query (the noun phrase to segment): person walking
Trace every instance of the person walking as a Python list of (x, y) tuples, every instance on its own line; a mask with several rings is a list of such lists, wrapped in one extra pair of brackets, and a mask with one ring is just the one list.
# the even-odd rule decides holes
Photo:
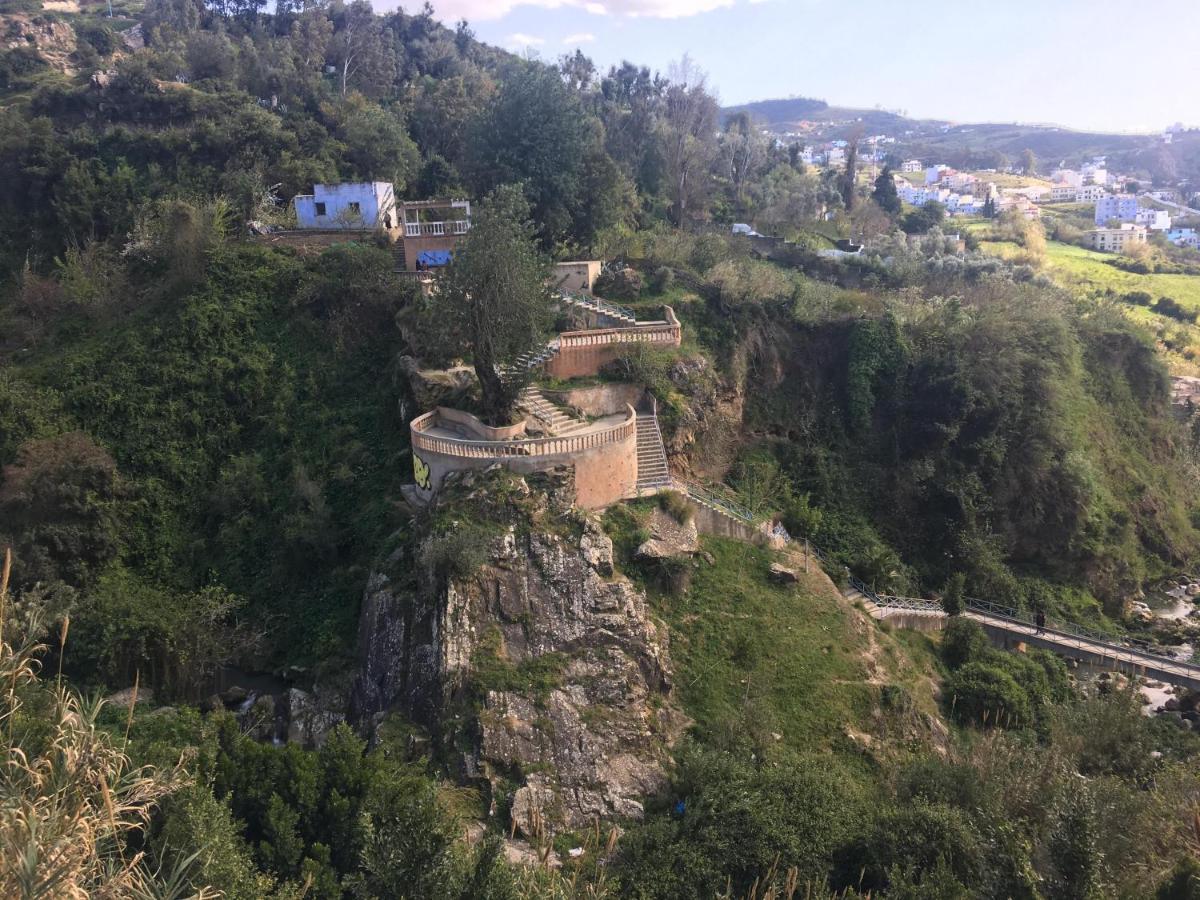
[(1046, 622), (1046, 618), (1044, 610), (1040, 608), (1038, 608), (1035, 615), (1036, 633), (1039, 634), (1043, 633)]

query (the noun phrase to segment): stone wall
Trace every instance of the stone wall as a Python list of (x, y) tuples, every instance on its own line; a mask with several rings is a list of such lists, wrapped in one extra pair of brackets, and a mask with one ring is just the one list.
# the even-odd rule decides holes
[(617, 413), (629, 406), (637, 407), (645, 392), (643, 386), (624, 383), (607, 383), (559, 391), (542, 390), (543, 395), (554, 403), (576, 410), (587, 416), (596, 418)]
[(591, 261), (575, 261), (555, 263), (551, 282), (559, 289), (572, 292), (584, 292), (589, 293), (602, 272), (602, 263), (597, 260)]

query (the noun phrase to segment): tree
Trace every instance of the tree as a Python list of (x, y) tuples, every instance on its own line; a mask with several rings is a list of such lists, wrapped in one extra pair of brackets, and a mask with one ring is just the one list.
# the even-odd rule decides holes
[(497, 96), (474, 122), (469, 132), (462, 169), (478, 196), (507, 184), (521, 184), (532, 207), (532, 216), (545, 246), (585, 233), (595, 224), (583, 221), (578, 211), (584, 206), (589, 160), (604, 152), (599, 137), (577, 97), (565, 85), (555, 69), (521, 62), (510, 72)]
[(665, 104), (660, 129), (669, 181), (669, 192), (672, 205), (672, 218), (677, 225), (683, 225), (694, 207), (702, 202), (708, 191), (708, 175), (716, 152), (715, 139), (718, 110), (717, 101), (707, 91), (705, 74), (685, 55), (679, 63), (672, 66), (671, 83), (665, 93)]
[(376, 95), (380, 86), (391, 84), (395, 73), (395, 55), (385, 41), (381, 23), (367, 0), (356, 0), (345, 8), (340, 27), (334, 34), (327, 53), (339, 70), (341, 96), (346, 97), (349, 85), (353, 82), (370, 97)]
[(747, 113), (743, 111), (731, 116), (727, 123), (722, 142), (728, 174), (734, 189), (734, 199), (739, 208), (743, 204), (746, 183), (758, 167), (765, 154), (765, 148), (761, 137), (757, 134)]
[(847, 211), (853, 211), (856, 199), (856, 186), (858, 147), (858, 136), (854, 135), (849, 142), (846, 151), (844, 171), (841, 175), (839, 185), (844, 205)]
[(942, 599), (942, 607), (949, 616), (957, 616), (963, 612), (965, 597), (965, 575), (960, 572), (951, 576), (944, 589)]
[(1037, 158), (1031, 149), (1025, 149), (1021, 155), (1021, 167), (1025, 175), (1032, 176), (1037, 174)]
[(529, 222), (530, 208), (519, 187), (511, 185), (498, 188), (479, 206), (470, 231), (459, 244), (454, 259), (430, 306), (427, 331), (443, 346), (457, 342), (469, 352), (481, 387), (483, 417), (492, 424), (507, 424), (522, 379), (517, 375), (506, 378), (501, 369), (544, 342), (552, 317), (551, 293), (547, 285), (548, 267), (535, 245), (533, 225)]
[(898, 215), (902, 208), (902, 204), (897, 191), (893, 174), (890, 166), (885, 166), (875, 183), (872, 198), (878, 206), (891, 215)]
[(994, 219), (997, 215), (997, 210), (995, 198), (990, 193), (983, 205), (982, 214), (985, 219)]
[(93, 575), (116, 556), (120, 546), (118, 508), (124, 492), (114, 459), (88, 436), (78, 431), (22, 444), (14, 464), (5, 467), (0, 482), (0, 544), (12, 543), (22, 570), (31, 582), (65, 582), (77, 588), (90, 582)]

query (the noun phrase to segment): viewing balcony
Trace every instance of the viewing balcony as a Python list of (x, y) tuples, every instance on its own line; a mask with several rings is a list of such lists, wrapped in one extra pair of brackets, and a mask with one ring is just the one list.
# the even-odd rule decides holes
[(447, 235), (458, 236), (466, 234), (470, 227), (470, 220), (453, 220), (449, 221), (421, 222), (408, 222), (404, 223), (405, 237), (410, 238), (425, 237), (429, 236), (438, 237)]

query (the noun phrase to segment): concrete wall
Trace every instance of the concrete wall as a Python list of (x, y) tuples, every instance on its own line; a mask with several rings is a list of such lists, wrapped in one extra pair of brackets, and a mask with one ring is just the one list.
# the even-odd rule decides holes
[(637, 407), (644, 393), (644, 388), (639, 385), (618, 383), (588, 386), (561, 391), (542, 390), (543, 394), (554, 403), (578, 410), (586, 416), (597, 418), (622, 412), (628, 406)]
[(417, 237), (403, 237), (405, 271), (416, 271), (418, 257), (421, 251), (446, 251), (453, 254), (460, 236), (448, 235), (424, 235)]
[[(298, 195), (293, 199), (300, 228), (313, 229), (371, 229), (377, 226), (392, 227), (397, 224), (393, 186), (387, 181), (330, 185), (315, 184), (313, 195)], [(324, 208), (323, 214), (317, 210), (322, 203)], [(352, 205), (357, 204), (357, 213)]]
[(702, 504), (692, 501), (691, 506), (694, 512), (694, 522), (701, 533), (753, 543), (766, 543), (767, 536), (759, 530), (747, 524), (720, 513)]
[(597, 375), (603, 367), (619, 359), (621, 348), (628, 345), (614, 344), (564, 348), (545, 364), (544, 370), (549, 377), (564, 380), (579, 377), (588, 377)]
[(551, 283), (563, 290), (577, 292), (591, 292), (596, 280), (600, 276), (602, 269), (602, 261), (595, 260), (591, 261), (581, 261), (561, 262), (555, 264)]

